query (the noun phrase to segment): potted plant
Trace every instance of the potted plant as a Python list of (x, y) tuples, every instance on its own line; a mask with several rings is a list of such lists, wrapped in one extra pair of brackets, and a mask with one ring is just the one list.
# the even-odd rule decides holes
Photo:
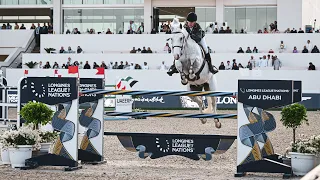
[(39, 102), (34, 102), (30, 101), (21, 109), (20, 114), (23, 119), (24, 119), (26, 124), (34, 124), (34, 129), (38, 130), (40, 125), (45, 125), (49, 123), (52, 119), (52, 118), (54, 111), (49, 108), (46, 104)]
[(31, 158), (32, 156), (32, 152), (33, 148), (35, 148), (39, 147), (40, 139), (38, 132), (32, 129), (32, 126), (28, 125), (30, 126), (23, 126), (21, 127), (17, 130), (12, 130), (8, 131), (1, 136), (1, 141), (4, 146), (8, 148), (9, 152), (9, 156), (12, 168), (20, 167), (24, 167), (25, 165), (25, 160)]
[(54, 51), (56, 51), (56, 49), (54, 48), (44, 48), (45, 51), (50, 54), (51, 53)]
[(8, 133), (8, 131), (5, 131), (0, 137), (0, 149), (1, 153), (0, 151), (1, 161), (3, 165), (11, 164), (10, 163), (10, 161), (8, 148), (4, 143), (6, 142), (3, 142), (3, 137), (6, 137)]
[(40, 141), (41, 149), (40, 147), (40, 152), (43, 152), (48, 153), (51, 145), (52, 145), (57, 138), (59, 134), (58, 132), (54, 131), (50, 132), (52, 131), (45, 131), (39, 130), (39, 135), (41, 140)]
[(35, 67), (38, 63), (39, 62), (35, 62), (31, 61), (30, 62), (23, 64), (27, 66), (31, 69)]
[[(307, 113), (306, 109), (303, 105), (297, 103), (287, 106), (282, 109), (281, 116), (282, 116), (280, 120), (285, 127), (288, 128), (292, 128), (293, 132), (293, 140), (292, 144), (291, 151), (289, 154), (291, 158), (291, 164), (294, 174), (298, 175), (302, 174), (300, 173), (307, 170), (300, 169), (307, 166), (299, 166), (300, 162), (302, 163), (303, 162), (308, 159), (313, 158), (310, 154), (303, 150), (306, 146), (306, 144), (302, 143), (301, 143), (300, 139), (298, 145), (296, 142), (296, 129), (302, 125), (304, 123), (308, 125)], [(301, 148), (297, 148), (300, 147), (301, 145)]]

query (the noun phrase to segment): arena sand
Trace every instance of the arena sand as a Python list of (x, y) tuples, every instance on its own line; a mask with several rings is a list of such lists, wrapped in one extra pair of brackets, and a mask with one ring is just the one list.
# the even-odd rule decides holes
[[(115, 180), (144, 179), (152, 180), (163, 179), (184, 179), (182, 180), (205, 179), (282, 179), (282, 174), (248, 173), (247, 177), (239, 178), (235, 178), (234, 174), (236, 171), (236, 151), (237, 143), (236, 141), (226, 153), (219, 155), (214, 155), (213, 160), (209, 161), (200, 160), (198, 161), (191, 160), (184, 157), (176, 156), (168, 156), (153, 160), (149, 158), (145, 159), (141, 159), (137, 157), (137, 153), (130, 152), (123, 148), (116, 136), (104, 136), (104, 153), (107, 163), (98, 165), (84, 165), (81, 170), (70, 172), (64, 172), (61, 167), (43, 167), (33, 170), (24, 171), (13, 169), (7, 166), (0, 166), (0, 179), (3, 180), (7, 179), (50, 180), (54, 179), (58, 180), (89, 179), (111, 179)], [(105, 121), (104, 131), (121, 132), (135, 132), (158, 133), (171, 133), (204, 134), (236, 135), (237, 129), (237, 123), (235, 119), (221, 119), (222, 125), (222, 129), (216, 129), (213, 120), (209, 120), (207, 124), (201, 124), (200, 119), (156, 118), (148, 118), (148, 120), (116, 121)], [(269, 134), (271, 140), (276, 153), (283, 154), (292, 140), (292, 130), (286, 128), (280, 123), (280, 111), (269, 111), (274, 115), (277, 120), (277, 129)], [(297, 130), (297, 134), (302, 134), (308, 137), (315, 134), (320, 134), (319, 121), (320, 114), (317, 110), (308, 112), (309, 126), (304, 125)], [(219, 110), (219, 113), (236, 113), (236, 111)], [(182, 113), (195, 113), (198, 111), (178, 111)], [(292, 179), (299, 179), (302, 177), (296, 177)], [(167, 112), (178, 112), (176, 111), (164, 111)]]

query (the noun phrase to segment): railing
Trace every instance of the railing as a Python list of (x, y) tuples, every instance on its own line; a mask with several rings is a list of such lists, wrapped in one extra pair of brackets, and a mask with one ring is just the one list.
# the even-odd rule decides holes
[(0, 0), (0, 5), (45, 5), (52, 4), (52, 0)]

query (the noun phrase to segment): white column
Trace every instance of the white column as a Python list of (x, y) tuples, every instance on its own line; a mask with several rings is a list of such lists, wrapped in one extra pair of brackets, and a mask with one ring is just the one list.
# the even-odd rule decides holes
[(144, 0), (144, 33), (148, 33), (150, 34), (152, 26), (152, 21), (151, 17), (153, 14), (152, 0)]
[(62, 0), (56, 0), (52, 1), (53, 3), (53, 30), (55, 34), (59, 34), (62, 33), (62, 25), (63, 27), (62, 20)]
[(302, 7), (302, 0), (279, 0), (281, 1), (277, 1), (277, 22), (279, 31), (282, 32), (289, 28), (291, 29), (294, 28), (298, 30), (301, 26), (302, 28), (302, 18), (303, 14)]
[(223, 22), (224, 22), (224, 0), (216, 0), (216, 22), (218, 22), (218, 26), (221, 27)]

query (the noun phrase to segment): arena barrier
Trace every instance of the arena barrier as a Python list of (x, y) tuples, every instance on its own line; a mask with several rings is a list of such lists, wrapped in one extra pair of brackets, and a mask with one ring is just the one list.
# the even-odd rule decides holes
[[(212, 160), (212, 154), (221, 154), (228, 150), (237, 138), (237, 170), (236, 177), (244, 176), (248, 172), (283, 173), (285, 177), (292, 176), (292, 170), (290, 166), (284, 163), (281, 157), (274, 152), (271, 141), (267, 134), (276, 129), (276, 121), (272, 114), (271, 114), (264, 109), (283, 106), (301, 101), (302, 97), (301, 86), (301, 81), (269, 80), (238, 80), (238, 111), (237, 115), (238, 123), (238, 129), (237, 136), (186, 134), (127, 133), (121, 132), (104, 132), (104, 135), (108, 135), (117, 136), (123, 147), (132, 152), (137, 152), (140, 158), (149, 158), (154, 159), (170, 155), (177, 155), (196, 160), (202, 159), (207, 160)], [(57, 105), (57, 110), (53, 119), (52, 124), (55, 129), (62, 132), (59, 138), (57, 147), (52, 154), (32, 158), (26, 161), (26, 165), (33, 167), (33, 168), (41, 165), (68, 166), (67, 170), (79, 169), (78, 162), (77, 134), (78, 128), (77, 115), (79, 99), (78, 94), (89, 97), (91, 96), (103, 101), (104, 98), (96, 97), (107, 93), (91, 93), (87, 90), (79, 90), (77, 82), (77, 78), (25, 78), (24, 82), (18, 87), (22, 87), (19, 93), (20, 97), (19, 103), (24, 103), (31, 99), (45, 103), (49, 105)], [(91, 118), (83, 122), (87, 125), (87, 136), (90, 141), (86, 141), (87, 144), (94, 141), (98, 134), (102, 134), (103, 122), (103, 103), (94, 103), (90, 102), (91, 106), (80, 115), (90, 116), (92, 112), (99, 112), (101, 119), (101, 124)], [(70, 86), (56, 96), (65, 96), (59, 99), (51, 94), (49, 87), (53, 85), (58, 86)], [(95, 141), (103, 147), (102, 137), (99, 141)], [(193, 92), (192, 95), (201, 95), (201, 92)], [(42, 92), (35, 90), (36, 85)], [(102, 90), (91, 90), (91, 92), (98, 92)], [(213, 92), (207, 92), (209, 94), (213, 95)], [(96, 147), (94, 145), (86, 147)], [(115, 93), (115, 91), (109, 93)]]
[(11, 108), (17, 108), (17, 88), (15, 87), (7, 87), (3, 85), (3, 86), (0, 87), (0, 128), (16, 128), (14, 127), (9, 127), (11, 126), (15, 126), (17, 122), (17, 120), (15, 119), (9, 119), (9, 115), (8, 115), (10, 107)]

